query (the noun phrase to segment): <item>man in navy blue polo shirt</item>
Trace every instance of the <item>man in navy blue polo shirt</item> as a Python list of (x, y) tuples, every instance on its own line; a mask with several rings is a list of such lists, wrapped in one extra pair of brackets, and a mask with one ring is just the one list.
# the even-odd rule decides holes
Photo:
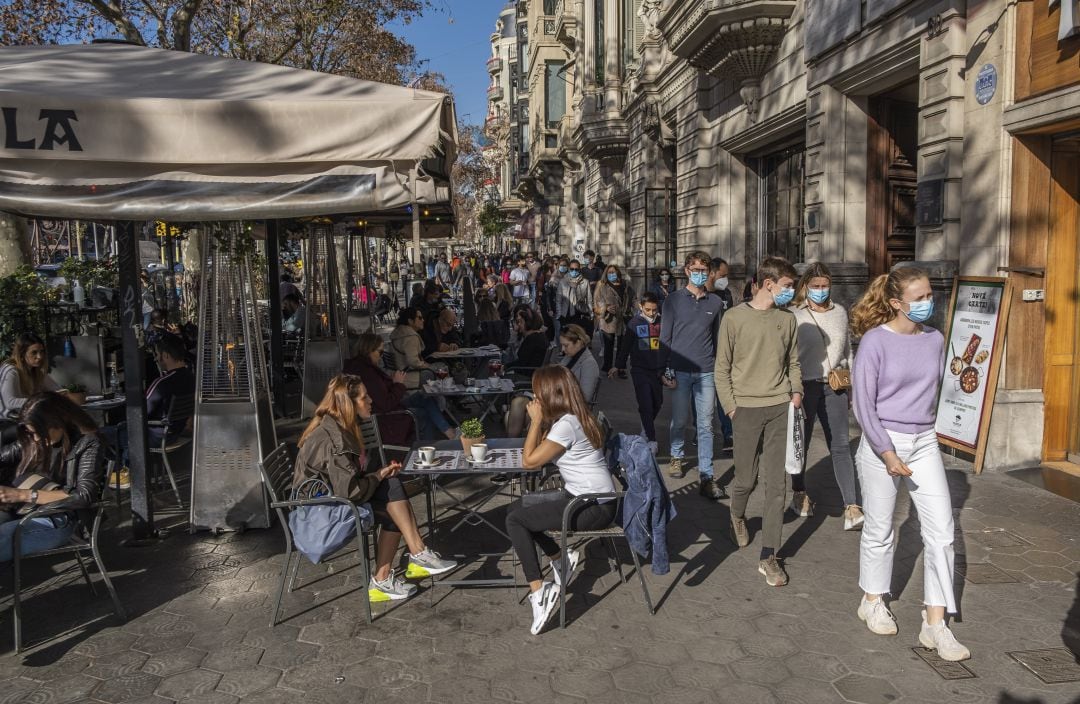
[(707, 291), (710, 275), (711, 254), (696, 250), (687, 256), (684, 265), (689, 284), (667, 296), (662, 309), (661, 348), (666, 367), (665, 384), (674, 389), (670, 436), (670, 476), (680, 478), (685, 475), (684, 460), (685, 432), (692, 400), (696, 413), (699, 484), (699, 494), (716, 501), (726, 496), (723, 488), (716, 483), (713, 474), (713, 421), (715, 414), (716, 397), (713, 371), (715, 363), (717, 333), (723, 309), (721, 299)]

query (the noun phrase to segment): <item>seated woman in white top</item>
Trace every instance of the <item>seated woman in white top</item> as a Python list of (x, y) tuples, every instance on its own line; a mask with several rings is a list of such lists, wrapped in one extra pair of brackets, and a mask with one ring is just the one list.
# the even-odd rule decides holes
[(11, 357), (0, 365), (0, 420), (15, 418), (29, 397), (44, 391), (58, 391), (58, 386), (48, 374), (48, 360), (44, 341), (34, 333), (25, 332), (20, 334), (13, 348)]
[[(523, 467), (538, 471), (547, 464), (555, 463), (564, 482), (564, 493), (556, 499), (514, 509), (507, 516), (507, 530), (531, 590), (529, 598), (533, 609), (532, 634), (540, 633), (558, 602), (561, 588), (570, 578), (579, 558), (577, 550), (561, 556), (559, 544), (544, 532), (561, 529), (563, 513), (571, 499), (582, 494), (608, 493), (615, 491), (614, 481), (608, 469), (603, 450), (603, 433), (595, 418), (590, 413), (576, 378), (565, 366), (549, 365), (534, 371), (532, 382), (535, 398), (528, 407), (531, 424), (524, 444)], [(616, 514), (616, 501), (588, 503), (577, 509), (571, 518), (571, 527), (578, 530), (599, 530), (612, 524)], [(536, 549), (537, 545), (551, 559), (554, 582), (543, 581)]]

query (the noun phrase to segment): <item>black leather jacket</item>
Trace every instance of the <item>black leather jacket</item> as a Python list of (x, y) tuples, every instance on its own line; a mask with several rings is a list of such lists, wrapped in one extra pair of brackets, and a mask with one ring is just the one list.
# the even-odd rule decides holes
[[(49, 508), (59, 508), (76, 510), (83, 509), (98, 501), (102, 494), (106, 462), (105, 453), (105, 445), (96, 433), (83, 435), (76, 441), (53, 480), (61, 485), (61, 489), (69, 494), (69, 498), (49, 504)], [(22, 456), (21, 447), (17, 442), (0, 449), (0, 476), (5, 484), (10, 484), (14, 478), (14, 472)]]

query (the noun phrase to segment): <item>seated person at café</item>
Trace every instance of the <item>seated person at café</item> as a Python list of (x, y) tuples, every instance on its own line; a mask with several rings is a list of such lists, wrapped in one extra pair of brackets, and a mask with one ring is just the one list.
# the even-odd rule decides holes
[(457, 329), (457, 317), (455, 312), (448, 308), (443, 308), (436, 315), (434, 319), (428, 318), (422, 335), (424, 340), (424, 356), (430, 359), (431, 355), (438, 352), (447, 352), (459, 349), (461, 345), (461, 337)]
[[(378, 334), (369, 332), (361, 335), (358, 342), (356, 356), (345, 362), (343, 373), (360, 376), (372, 400), (372, 411), (377, 417), (381, 440), (390, 445), (409, 445), (417, 436), (427, 442), (440, 434), (450, 440), (458, 435), (442, 414), (434, 397), (421, 392), (409, 394), (404, 383), (408, 374), (404, 371), (395, 371), (389, 374), (380, 367), (385, 344)], [(413, 411), (420, 426), (418, 434), (413, 426), (412, 417), (405, 413), (394, 413), (407, 409)]]
[(434, 281), (430, 280), (425, 283), (423, 293), (423, 298), (417, 305), (417, 307), (428, 321), (436, 320), (438, 314), (444, 307), (442, 300), (442, 290)]
[(591, 340), (582, 327), (576, 324), (570, 324), (561, 329), (559, 341), (562, 355), (558, 363), (569, 369), (578, 381), (586, 402), (590, 404), (596, 400), (600, 382), (600, 368), (590, 349)]
[[(530, 589), (529, 599), (533, 616), (530, 632), (535, 635), (541, 631), (559, 602), (559, 593), (569, 582), (581, 556), (576, 549), (561, 555), (559, 544), (546, 532), (561, 530), (564, 511), (572, 498), (578, 495), (615, 492), (615, 487), (603, 452), (604, 442), (603, 431), (591, 413), (577, 381), (569, 370), (559, 365), (550, 365), (535, 371), (532, 382), (535, 399), (527, 405), (531, 423), (524, 445), (523, 468), (536, 471), (551, 463), (556, 465), (564, 483), (565, 496), (556, 500), (512, 508), (506, 518), (507, 530)], [(576, 530), (598, 530), (610, 526), (616, 518), (617, 501), (612, 500), (583, 504), (570, 516), (570, 526)], [(553, 581), (543, 581), (537, 550), (538, 546), (551, 560)]]
[(413, 307), (419, 309), (424, 303), (424, 282), (416, 282), (412, 284), (411, 291), (408, 303), (409, 307)]
[[(516, 375), (518, 381), (525, 381), (525, 375), (530, 375), (544, 363), (549, 344), (544, 332), (540, 315), (526, 305), (515, 309), (514, 320), (515, 330), (520, 341), (517, 351), (517, 355), (506, 367), (512, 377)], [(520, 437), (524, 435), (527, 418), (526, 408), (531, 398), (530, 392), (523, 392), (516, 395), (511, 399), (506, 421), (507, 430), (509, 437)]]
[(332, 379), (309, 424), (300, 438), (293, 485), (298, 488), (305, 480), (315, 478), (324, 481), (334, 495), (359, 503), (370, 503), (379, 531), (376, 544), (376, 568), (370, 579), (369, 598), (375, 601), (406, 599), (416, 592), (416, 586), (395, 575), (392, 568), (397, 549), (403, 537), (409, 550), (407, 577), (419, 577), (441, 574), (455, 568), (457, 563), (444, 559), (426, 546), (421, 536), (407, 495), (398, 474), (403, 467), (396, 460), (381, 468), (369, 467), (369, 457), (378, 457), (378, 453), (367, 454), (359, 428), (360, 420), (372, 416), (372, 400), (359, 376), (343, 374)]
[[(54, 392), (43, 392), (26, 399), (18, 416), (18, 443), (6, 446), (0, 453), (0, 472), (4, 477), (4, 486), (0, 486), (0, 562), (11, 562), (13, 554), (13, 538), (20, 519), (19, 510), (51, 505), (71, 509), (67, 513), (31, 519), (22, 527), (20, 547), (23, 555), (38, 553), (62, 546), (71, 538), (77, 521), (76, 512), (100, 499), (105, 469), (105, 449), (94, 422), (86, 412), (62, 395)], [(31, 474), (46, 478), (58, 486), (54, 489), (15, 488), (10, 485), (23, 483)]]
[(31, 332), (23, 332), (17, 338), (10, 357), (0, 365), (0, 446), (15, 441), (17, 435), (14, 420), (28, 398), (43, 391), (56, 391), (59, 387), (48, 373), (48, 356), (43, 339)]
[(289, 294), (282, 298), (282, 304), (283, 328), (285, 332), (302, 334), (305, 328), (306, 314), (306, 309), (297, 295)]
[[(193, 396), (195, 392), (195, 377), (185, 360), (186, 352), (180, 339), (174, 335), (165, 335), (154, 348), (154, 359), (160, 371), (160, 375), (149, 384), (146, 394), (147, 421), (162, 421), (169, 412), (173, 399), (177, 397)], [(120, 459), (119, 482), (121, 488), (129, 488), (128, 464), (129, 458), (129, 441), (126, 421), (114, 426), (105, 426), (100, 433), (116, 447)], [(188, 429), (192, 418), (170, 418), (169, 427), (149, 426), (147, 432), (149, 447), (160, 447), (163, 439), (174, 440)], [(117, 484), (117, 476), (109, 478), (111, 486)]]
[(420, 333), (424, 326), (424, 317), (416, 307), (406, 307), (399, 312), (396, 326), (389, 337), (389, 348), (391, 353), (393, 370), (406, 371), (405, 386), (409, 389), (416, 389), (420, 388), (424, 370), (428, 372), (429, 379), (431, 366), (423, 357), (424, 343)]

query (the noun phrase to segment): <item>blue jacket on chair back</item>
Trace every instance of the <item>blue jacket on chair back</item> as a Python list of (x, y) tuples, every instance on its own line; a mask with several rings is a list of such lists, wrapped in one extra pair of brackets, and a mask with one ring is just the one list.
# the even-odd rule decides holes
[(668, 523), (675, 518), (676, 512), (663, 481), (659, 468), (644, 436), (619, 434), (612, 438), (608, 455), (614, 474), (619, 477), (618, 466), (622, 466), (622, 474), (626, 490), (622, 508), (622, 526), (632, 549), (645, 558), (652, 551), (651, 567), (654, 574), (661, 575), (669, 573), (669, 562), (666, 532)]

